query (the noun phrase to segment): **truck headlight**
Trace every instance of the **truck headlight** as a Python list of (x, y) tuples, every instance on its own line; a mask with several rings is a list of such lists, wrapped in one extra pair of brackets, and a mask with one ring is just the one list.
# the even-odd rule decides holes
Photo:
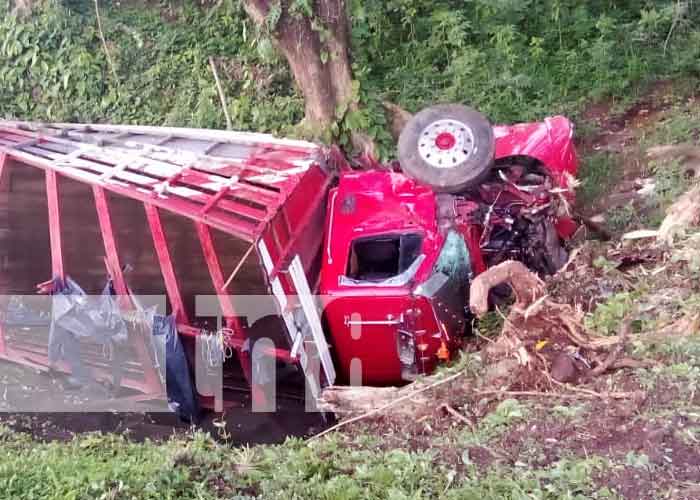
[(412, 333), (399, 329), (397, 339), (397, 350), (400, 361), (403, 366), (410, 367), (415, 367), (416, 351), (415, 339)]

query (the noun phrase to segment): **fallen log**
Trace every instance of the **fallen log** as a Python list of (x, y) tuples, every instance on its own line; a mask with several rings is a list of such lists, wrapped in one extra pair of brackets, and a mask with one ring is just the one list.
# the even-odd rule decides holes
[[(358, 386), (333, 386), (325, 389), (322, 393), (319, 403), (319, 408), (327, 412), (346, 414), (358, 414), (370, 411), (395, 400), (402, 396), (401, 389), (396, 387), (390, 387), (382, 388)], [(410, 390), (417, 390), (413, 386)]]
[[(431, 390), (462, 377), (465, 374), (461, 371), (449, 376), (438, 375), (427, 378), (432, 380), (428, 384), (426, 379), (422, 382), (421, 387), (417, 387), (415, 382), (404, 388), (399, 389), (395, 392), (385, 393), (391, 395), (392, 399), (385, 403), (361, 414), (341, 422), (310, 438), (315, 439), (350, 424), (379, 414), (391, 408), (395, 410), (400, 403), (408, 403), (402, 410), (409, 413), (414, 420), (418, 414), (416, 408), (428, 409), (429, 412), (434, 406), (428, 406), (425, 401), (417, 401), (416, 398)], [(356, 387), (347, 389), (358, 391), (357, 394), (370, 394), (375, 402), (377, 402), (377, 395), (381, 393), (381, 388), (375, 388)], [(323, 408), (323, 404), (329, 394), (334, 393), (338, 394), (338, 387), (330, 387), (325, 389), (321, 397), (321, 408)], [(343, 412), (340, 410), (347, 410), (347, 414), (351, 408), (348, 406), (340, 406), (336, 412)], [(411, 401), (418, 404), (409, 405)]]

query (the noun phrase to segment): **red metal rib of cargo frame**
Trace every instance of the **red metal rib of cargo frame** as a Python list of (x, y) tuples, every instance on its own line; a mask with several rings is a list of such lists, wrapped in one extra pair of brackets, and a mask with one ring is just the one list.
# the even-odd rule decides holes
[[(264, 242), (272, 261), (271, 279), (287, 266), (301, 245), (321, 246), (322, 231), (318, 231), (318, 241), (300, 241), (324, 202), (331, 179), (324, 168), (329, 159), (319, 147), (308, 142), (276, 139), (270, 135), (176, 128), (98, 125), (40, 124), (0, 121), (0, 181), (4, 166), (11, 163), (45, 170), (53, 278), (62, 278), (71, 271), (64, 268), (61, 238), (60, 196), (57, 177), (64, 176), (92, 187), (106, 256), (105, 262), (118, 294), (128, 295), (112, 227), (107, 192), (142, 202), (172, 309), (184, 334), (196, 335), (184, 307), (177, 276), (174, 270), (160, 216), (161, 209), (193, 220), (205, 260), (224, 315), (236, 334), (229, 342), (238, 352), (244, 367), (249, 365), (244, 351), (245, 331), (238, 325), (234, 308), (228, 296), (227, 271), (223, 270), (212, 245), (210, 228), (216, 229), (252, 244)], [(162, 391), (156, 373), (144, 373), (144, 383), (131, 384), (147, 394)], [(0, 329), (0, 354), (11, 357)], [(289, 361), (290, 351), (276, 349), (273, 355)], [(250, 383), (249, 369), (243, 369)], [(43, 358), (35, 361), (43, 365)]]

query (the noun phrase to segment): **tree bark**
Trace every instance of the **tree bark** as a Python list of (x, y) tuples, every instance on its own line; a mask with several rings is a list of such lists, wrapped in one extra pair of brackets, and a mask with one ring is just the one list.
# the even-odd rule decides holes
[(345, 0), (326, 0), (319, 2), (320, 15), (328, 31), (328, 38), (326, 42), (328, 57), (328, 65), (336, 106), (344, 110), (356, 108), (357, 102), (353, 99), (352, 78), (352, 73), (350, 61), (350, 31)]
[[(353, 93), (353, 83), (350, 54), (350, 27), (345, 0), (317, 0), (314, 4), (313, 18), (300, 14), (291, 13), (289, 9), (290, 0), (280, 0), (280, 16), (275, 26), (270, 28), (276, 46), (285, 57), (305, 101), (305, 125), (308, 131), (317, 138), (333, 139), (331, 131), (334, 124), (343, 119), (346, 113), (358, 109), (358, 102)], [(242, 0), (245, 10), (255, 23), (263, 27), (267, 25), (272, 0)], [(353, 134), (355, 147), (367, 151), (367, 139), (359, 134)]]
[(287, 60), (304, 97), (305, 103), (305, 115), (307, 124), (313, 128), (328, 126), (334, 122), (335, 116), (335, 98), (331, 76), (328, 66), (324, 64), (321, 57), (322, 47), (318, 34), (312, 29), (311, 22), (308, 18), (295, 19), (287, 15), (278, 22), (278, 43), (280, 48)]
[[(285, 57), (305, 100), (305, 119), (307, 126), (314, 130), (318, 130), (333, 123), (334, 117), (335, 99), (328, 69), (321, 59), (322, 45), (318, 33), (314, 31), (310, 19), (305, 16), (291, 14), (288, 9), (288, 1), (284, 0), (280, 2), (281, 14), (272, 33), (275, 44)], [(270, 8), (270, 0), (243, 0), (243, 6), (249, 16), (260, 26), (266, 26)]]

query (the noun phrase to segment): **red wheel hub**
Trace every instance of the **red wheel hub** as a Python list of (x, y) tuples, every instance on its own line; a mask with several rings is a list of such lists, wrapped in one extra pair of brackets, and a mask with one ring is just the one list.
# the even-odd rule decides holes
[(454, 135), (448, 132), (443, 132), (438, 135), (435, 140), (435, 145), (441, 150), (448, 150), (452, 149), (455, 145), (457, 141)]

